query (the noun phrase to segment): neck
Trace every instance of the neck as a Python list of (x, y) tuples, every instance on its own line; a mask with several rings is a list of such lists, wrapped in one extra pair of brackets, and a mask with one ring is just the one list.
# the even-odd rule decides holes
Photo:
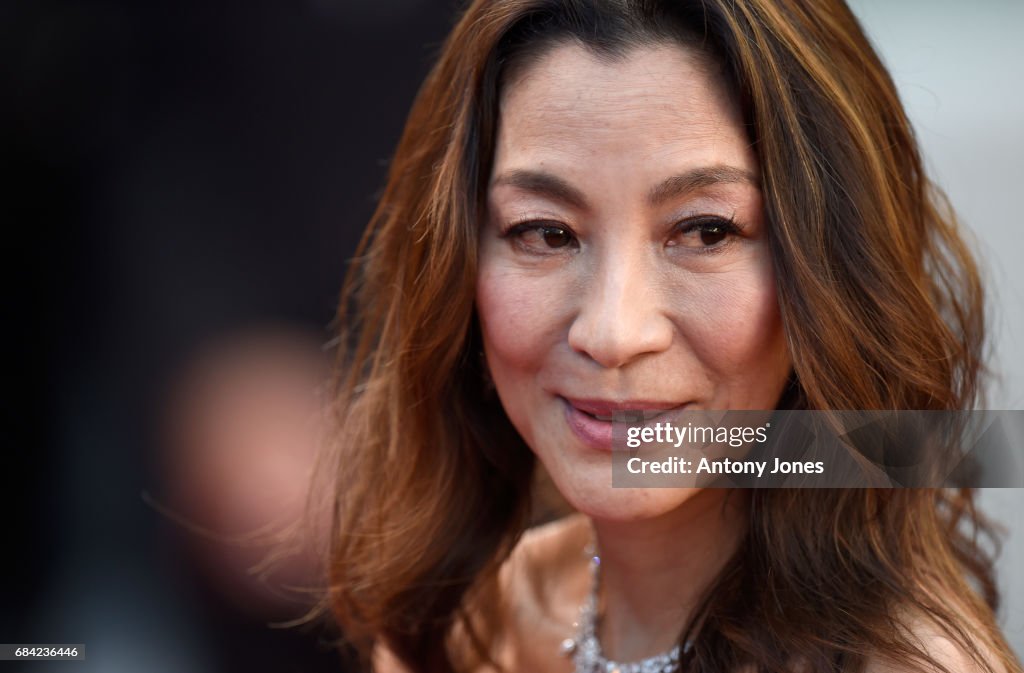
[(749, 501), (747, 492), (722, 489), (702, 489), (675, 510), (655, 518), (628, 522), (595, 519), (593, 523), (601, 556), (602, 618), (597, 632), (606, 656), (617, 661), (635, 661), (666, 651), (675, 645), (682, 629), (689, 620), (708, 587), (735, 551), (745, 532)]

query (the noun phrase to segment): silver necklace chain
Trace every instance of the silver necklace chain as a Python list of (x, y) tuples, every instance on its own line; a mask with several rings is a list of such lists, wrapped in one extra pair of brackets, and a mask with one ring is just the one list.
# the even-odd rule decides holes
[(637, 661), (622, 663), (607, 659), (603, 654), (596, 632), (601, 560), (598, 554), (588, 548), (587, 553), (590, 557), (591, 581), (591, 590), (587, 598), (581, 606), (578, 621), (573, 625), (577, 630), (576, 636), (563, 641), (561, 645), (562, 654), (573, 659), (575, 666), (575, 673), (677, 673), (682, 655), (689, 651), (691, 643), (687, 642), (683, 648), (677, 645), (667, 652)]

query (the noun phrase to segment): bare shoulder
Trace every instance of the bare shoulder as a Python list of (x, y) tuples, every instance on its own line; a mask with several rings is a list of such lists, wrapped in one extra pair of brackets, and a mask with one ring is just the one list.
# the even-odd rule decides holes
[(498, 658), (505, 669), (511, 671), (528, 670), (542, 673), (571, 670), (570, 661), (559, 653), (562, 640), (575, 634), (574, 621), (589, 589), (589, 574), (584, 549), (591, 540), (591, 527), (585, 516), (575, 514), (526, 531), (500, 571), (499, 583), (503, 606), (504, 646)]
[(584, 550), (591, 538), (590, 522), (583, 515), (575, 514), (526, 531), (501, 570), (500, 583), (502, 594), (509, 605), (514, 607), (513, 622), (525, 620), (536, 628), (538, 618), (542, 624), (571, 622), (589, 587), (589, 578)]
[(570, 571), (578, 567), (584, 549), (591, 539), (591, 528), (586, 517), (579, 514), (573, 514), (546, 524), (529, 529), (525, 532), (505, 565), (505, 573), (526, 573), (537, 579), (556, 576), (559, 570)]
[[(572, 514), (525, 532), (501, 568), (495, 593), (484, 593), (487, 604), (472, 605), (469, 609), (474, 631), (483, 636), (491, 656), (501, 669), (480, 661), (472, 654), (463, 631), (457, 627), (452, 639), (453, 655), (462, 661), (463, 668), (478, 673), (527, 670), (539, 673), (560, 673), (571, 670), (570, 661), (559, 654), (560, 641), (573, 634), (572, 622), (591, 585), (584, 550), (591, 538), (590, 522), (582, 514)], [(409, 673), (409, 669), (400, 662), (386, 646), (378, 644), (373, 653), (373, 670), (377, 673)]]
[[(957, 673), (1019, 673), (1019, 667), (1008, 667), (999, 655), (990, 648), (979, 644), (980, 655), (987, 666), (980, 665), (975, 657), (950, 637), (932, 620), (920, 616), (908, 620), (908, 632), (913, 643), (949, 671)], [(865, 669), (865, 673), (923, 673), (922, 667), (912, 662), (897, 661), (880, 655), (870, 658)]]
[[(458, 628), (452, 637), (453, 656), (463, 658), (463, 668), (478, 673), (528, 670), (534, 673), (560, 673), (571, 669), (571, 661), (560, 654), (560, 642), (574, 633), (573, 622), (589, 588), (589, 571), (583, 551), (591, 539), (591, 527), (585, 516), (576, 514), (527, 530), (500, 569), (495, 593), (482, 596), (489, 605), (474, 604), (470, 610), (476, 632), (485, 636), (490, 655), (500, 669), (476, 659), (468, 647), (462, 631)], [(408, 669), (382, 644), (373, 651), (372, 666), (375, 673), (408, 673)]]
[(371, 666), (374, 673), (408, 673), (408, 670), (388, 648), (382, 644), (377, 644), (373, 650)]

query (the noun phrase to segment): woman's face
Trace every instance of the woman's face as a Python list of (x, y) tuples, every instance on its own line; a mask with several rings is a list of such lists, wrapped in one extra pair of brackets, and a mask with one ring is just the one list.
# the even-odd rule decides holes
[(694, 493), (689, 489), (612, 489), (609, 414), (618, 410), (707, 409), (772, 409), (779, 399), (791, 365), (780, 320), (755, 156), (743, 131), (738, 110), (700, 55), (676, 46), (637, 47), (618, 60), (602, 59), (572, 42), (554, 48), (507, 85), (501, 96), (499, 133), (488, 192), (487, 218), (481, 227), (477, 303), (487, 363), (506, 414), (572, 505), (591, 516), (627, 520), (656, 516), (678, 507)]

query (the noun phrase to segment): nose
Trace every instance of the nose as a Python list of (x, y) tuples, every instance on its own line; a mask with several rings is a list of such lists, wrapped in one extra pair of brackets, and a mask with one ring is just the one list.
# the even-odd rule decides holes
[(673, 325), (663, 306), (663, 294), (643, 254), (632, 254), (602, 261), (586, 279), (581, 306), (570, 327), (568, 341), (573, 350), (586, 356), (606, 368), (620, 368), (645, 355), (666, 351), (672, 343), (674, 331)]

